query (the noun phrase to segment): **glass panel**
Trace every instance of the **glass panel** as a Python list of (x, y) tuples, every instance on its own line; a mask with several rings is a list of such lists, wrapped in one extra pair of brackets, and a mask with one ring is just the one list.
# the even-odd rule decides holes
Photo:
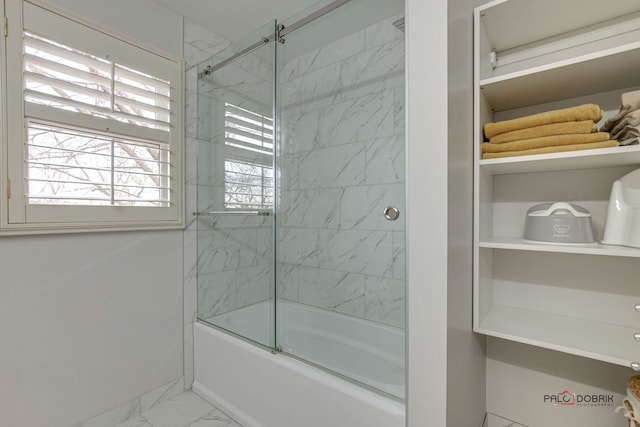
[[(285, 352), (396, 397), (404, 398), (405, 245), (404, 98), (404, 1), (354, 0), (329, 14), (286, 36), (286, 44), (278, 46), (279, 193), (277, 224), (277, 338)], [(383, 213), (388, 206), (398, 207), (401, 216), (395, 221), (386, 220)], [(312, 12), (308, 10), (289, 20), (289, 25)], [(312, 8), (316, 10), (330, 2), (326, 1)]]
[(198, 268), (198, 319), (204, 321), (266, 346), (275, 347), (274, 327), (273, 262), (273, 133), (275, 42), (268, 43), (216, 70), (211, 67), (267, 37), (274, 40), (275, 23), (271, 23), (198, 67), (198, 141), (197, 208), (200, 213), (197, 224)]

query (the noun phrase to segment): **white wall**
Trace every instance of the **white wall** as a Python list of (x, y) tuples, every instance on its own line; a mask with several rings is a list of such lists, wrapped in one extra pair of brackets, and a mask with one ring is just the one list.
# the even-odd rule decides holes
[(409, 427), (446, 426), (447, 362), (447, 183), (448, 140), (447, 123), (447, 0), (406, 0), (407, 82), (406, 118), (407, 122), (407, 332), (407, 383), (408, 395), (407, 421)]
[(461, 426), (480, 427), (485, 411), (485, 338), (472, 332), (472, 267), (473, 157), (472, 133), (473, 125), (473, 88), (472, 84), (473, 42), (472, 10), (478, 0), (449, 0), (448, 5), (448, 38), (449, 118), (448, 174), (449, 186), (448, 217), (449, 222), (448, 245), (448, 287), (447, 418), (447, 426)]
[[(628, 368), (609, 364), (589, 359), (503, 340), (491, 338), (488, 342), (487, 351), (487, 411), (504, 417), (530, 427), (551, 426), (612, 427), (628, 426), (627, 420), (619, 413), (614, 413), (615, 407), (621, 405), (622, 399), (626, 393), (626, 382), (634, 373)], [(598, 395), (613, 396), (614, 405), (596, 406), (556, 406), (543, 400), (545, 395), (560, 393), (565, 390), (581, 395)]]
[[(16, 427), (67, 427), (174, 380), (182, 378), (182, 231), (165, 231), (14, 237), (0, 237), (0, 403), (0, 425)], [(54, 3), (128, 35), (180, 55), (182, 51), (182, 19), (148, 1), (58, 0)]]
[(160, 6), (151, 0), (112, 0), (108, 1), (92, 0), (43, 0), (49, 3), (69, 11), (78, 16), (85, 18), (124, 35), (161, 49), (178, 56), (182, 56), (183, 48), (183, 40), (182, 17)]

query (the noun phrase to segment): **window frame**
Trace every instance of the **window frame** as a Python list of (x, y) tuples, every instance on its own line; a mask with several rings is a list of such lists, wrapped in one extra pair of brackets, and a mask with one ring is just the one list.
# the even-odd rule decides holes
[[(184, 60), (178, 57), (122, 35), (38, 0), (4, 0), (7, 34), (0, 48), (0, 54), (5, 67), (0, 70), (0, 94), (3, 112), (0, 116), (1, 141), (0, 160), (0, 235), (160, 229), (184, 229), (185, 219), (183, 152), (184, 154)], [(30, 121), (47, 121), (47, 118), (28, 116), (24, 94), (23, 67), (23, 31), (32, 32), (60, 43), (103, 57), (108, 55), (116, 63), (170, 80), (170, 126), (169, 135), (170, 164), (169, 207), (56, 205), (29, 204), (26, 195), (27, 126)], [(74, 123), (56, 121), (55, 113), (49, 120), (60, 126), (72, 126), (90, 132), (106, 133), (118, 138), (131, 138), (136, 136), (121, 133), (121, 128), (110, 129), (108, 122), (75, 116)], [(37, 31), (29, 25), (38, 25)], [(78, 31), (84, 36), (78, 38)]]

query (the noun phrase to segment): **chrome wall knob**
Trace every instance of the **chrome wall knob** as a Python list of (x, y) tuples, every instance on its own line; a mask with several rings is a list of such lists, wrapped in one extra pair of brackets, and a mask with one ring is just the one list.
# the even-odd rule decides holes
[(640, 371), (640, 363), (638, 362), (632, 362), (630, 366), (634, 371)]
[(384, 216), (387, 220), (392, 221), (393, 221), (397, 220), (400, 214), (399, 209), (393, 206), (389, 206), (384, 209)]

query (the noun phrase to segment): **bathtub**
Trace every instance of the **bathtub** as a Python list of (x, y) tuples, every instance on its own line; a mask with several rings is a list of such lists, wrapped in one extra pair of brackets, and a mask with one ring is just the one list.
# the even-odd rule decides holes
[[(385, 396), (289, 356), (270, 352), (204, 323), (197, 322), (194, 327), (194, 391), (233, 417), (245, 427), (335, 427), (403, 427), (405, 423), (405, 404), (400, 400)], [(299, 304), (283, 302), (278, 305), (279, 339), (285, 351), (395, 396), (404, 396), (404, 338), (402, 330)], [(262, 328), (250, 331), (254, 336), (261, 332), (267, 339), (272, 332), (263, 321), (251, 322), (251, 318), (264, 319), (265, 310), (272, 310), (271, 304), (266, 302), (209, 319), (223, 328), (225, 324), (234, 325), (236, 332), (245, 328)]]

